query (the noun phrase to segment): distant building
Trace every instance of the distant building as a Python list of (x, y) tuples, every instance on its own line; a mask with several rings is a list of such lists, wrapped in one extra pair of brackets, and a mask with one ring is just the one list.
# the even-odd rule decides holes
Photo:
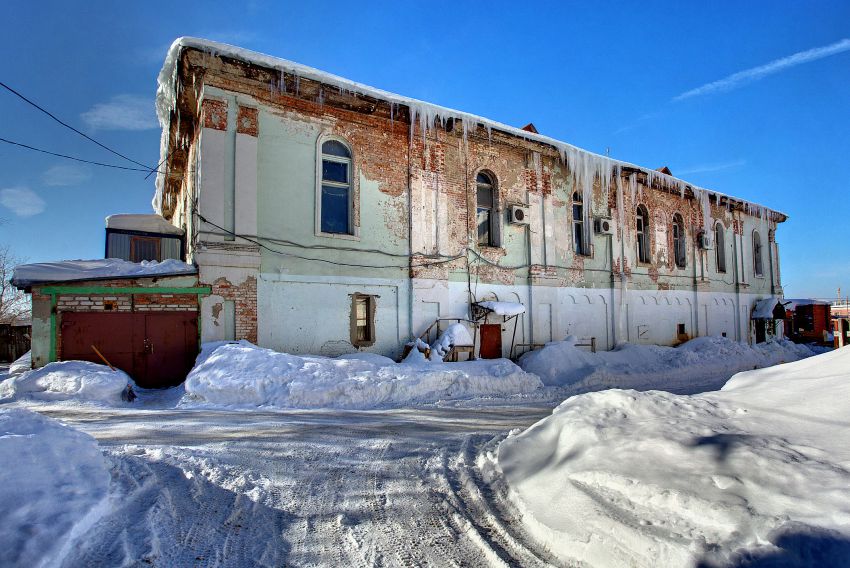
[(830, 302), (811, 299), (788, 299), (783, 301), (786, 312), (786, 335), (791, 339), (797, 342), (809, 342), (828, 343), (828, 335), (832, 330)]
[(722, 334), (739, 341), (755, 341), (758, 327), (751, 318), (758, 300), (782, 298), (776, 229), (787, 217), (781, 212), (683, 182), (665, 168), (660, 171), (610, 159), (542, 135), (531, 124), (522, 129), (382, 91), (291, 62), (204, 40), (181, 38), (171, 48), (160, 76), (157, 105), (164, 135), (154, 208), (175, 226), (185, 230), (186, 260), (198, 264), (200, 283), (213, 291), (201, 300), (203, 340), (243, 338), (280, 351), (332, 355), (359, 350), (398, 356), (404, 342), (425, 332), (440, 318), (477, 319), (472, 306), (483, 301), (518, 302), (526, 307), (512, 327), (490, 313), (480, 317), (477, 352), (506, 356), (513, 344), (539, 344), (573, 334), (607, 349), (622, 341), (671, 345), (694, 336)]

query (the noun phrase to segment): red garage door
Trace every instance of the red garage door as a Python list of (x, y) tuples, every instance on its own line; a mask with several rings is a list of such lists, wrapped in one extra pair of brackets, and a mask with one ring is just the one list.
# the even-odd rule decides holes
[(198, 339), (197, 314), (192, 312), (106, 313), (102, 312), (64, 312), (62, 316), (60, 360), (82, 360), (103, 363), (91, 346), (96, 346), (112, 365), (127, 372), (140, 387), (155, 388), (172, 386), (182, 382), (191, 368), (198, 352)]

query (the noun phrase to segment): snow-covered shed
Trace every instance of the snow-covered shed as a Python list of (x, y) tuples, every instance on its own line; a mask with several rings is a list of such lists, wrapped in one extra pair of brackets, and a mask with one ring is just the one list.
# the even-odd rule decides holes
[(142, 387), (162, 387), (180, 383), (191, 368), (199, 349), (199, 298), (211, 291), (208, 287), (198, 286), (198, 268), (177, 260), (133, 262), (117, 259), (95, 259), (17, 265), (11, 283), (32, 295), (32, 364), (35, 369), (57, 360), (82, 360), (109, 364), (126, 372)]

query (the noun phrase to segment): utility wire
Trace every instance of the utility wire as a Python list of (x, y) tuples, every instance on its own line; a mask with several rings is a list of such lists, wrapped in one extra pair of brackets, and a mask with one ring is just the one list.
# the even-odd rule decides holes
[(399, 269), (418, 268), (444, 264), (464, 257), (466, 255), (460, 255), (430, 262), (418, 264), (402, 265), (367, 265), (352, 263), (348, 263), (318, 258), (299, 255), (276, 249), (265, 244), (258, 240), (238, 234), (222, 227), (208, 220), (202, 215), (199, 212), (195, 211), (201, 221), (210, 225), (236, 238), (242, 239), (276, 254), (297, 258), (303, 260), (319, 262), (340, 266), (361, 268), (384, 269)]
[(0, 142), (20, 147), (44, 154), (63, 158), (94, 165), (122, 170), (144, 172), (151, 172), (149, 167), (140, 168), (103, 163), (84, 159), (64, 154), (53, 152), (3, 138), (0, 138)]
[(158, 168), (152, 168), (147, 165), (132, 159), (96, 140), (72, 126), (63, 121), (47, 110), (31, 100), (11, 87), (0, 81), (1, 86), (21, 99), (45, 114), (63, 126), (71, 130), (104, 149), (128, 161), (145, 168), (143, 171), (154, 171)]

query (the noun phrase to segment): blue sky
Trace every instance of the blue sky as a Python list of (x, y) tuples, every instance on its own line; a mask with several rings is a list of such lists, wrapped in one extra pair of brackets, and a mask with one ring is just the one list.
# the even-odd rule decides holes
[[(287, 58), (381, 88), (520, 126), (532, 120), (541, 132), (598, 153), (650, 167), (666, 166), (688, 181), (782, 210), (791, 217), (778, 232), (786, 297), (829, 297), (850, 291), (850, 195), (846, 163), (850, 151), (850, 2), (827, 2), (596, 3), (592, 2), (423, 2), (349, 3), (252, 1), (240, 6), (231, 2), (5, 2), (5, 29), (0, 41), (0, 79), (86, 133), (142, 163), (157, 164), (160, 132), (153, 111), (156, 78), (168, 45), (181, 34), (206, 37)], [(121, 212), (149, 212), (154, 180), (142, 174), (85, 166), (0, 143), (0, 241), (31, 261), (103, 257), (104, 216)], [(96, 161), (132, 166), (58, 125), (7, 92), (0, 89), (0, 137)]]

